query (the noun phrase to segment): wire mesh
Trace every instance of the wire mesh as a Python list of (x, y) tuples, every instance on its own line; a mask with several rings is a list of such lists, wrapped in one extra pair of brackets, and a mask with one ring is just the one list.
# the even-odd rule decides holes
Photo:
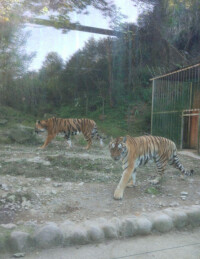
[[(191, 131), (194, 126), (194, 115), (198, 117), (198, 122), (200, 111), (200, 64), (196, 65), (161, 76), (151, 79), (153, 80), (152, 103), (152, 125), (151, 127), (153, 135), (157, 135), (166, 137), (172, 140), (176, 143), (178, 147), (182, 147), (183, 141), (185, 146), (190, 146)], [(191, 118), (182, 118), (184, 110), (195, 110), (195, 114), (191, 111)], [(200, 132), (200, 129), (197, 131)]]

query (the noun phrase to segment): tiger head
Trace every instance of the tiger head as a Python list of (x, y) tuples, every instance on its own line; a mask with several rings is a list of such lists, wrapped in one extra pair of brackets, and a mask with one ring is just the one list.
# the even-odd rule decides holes
[(37, 119), (35, 126), (35, 132), (38, 133), (43, 132), (47, 129), (48, 125), (48, 120), (40, 120), (42, 121), (38, 120)]
[(118, 138), (111, 140), (111, 142), (109, 144), (110, 153), (112, 158), (117, 161), (118, 160), (122, 159), (127, 153), (126, 141), (126, 137), (118, 137)]

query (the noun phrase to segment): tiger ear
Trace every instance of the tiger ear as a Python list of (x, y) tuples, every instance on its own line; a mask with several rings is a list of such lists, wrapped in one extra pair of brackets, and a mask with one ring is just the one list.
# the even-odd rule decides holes
[(35, 121), (39, 124), (40, 124), (40, 120)]
[(123, 143), (126, 143), (127, 138), (125, 137), (127, 136), (123, 137)]
[(115, 139), (111, 136), (110, 140), (113, 141)]

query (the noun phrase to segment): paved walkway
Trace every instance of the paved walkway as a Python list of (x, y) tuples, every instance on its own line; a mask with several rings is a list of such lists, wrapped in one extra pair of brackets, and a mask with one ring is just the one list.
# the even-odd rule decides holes
[[(172, 232), (165, 234), (155, 234), (143, 237), (137, 237), (124, 240), (119, 240), (111, 241), (106, 243), (95, 245), (88, 245), (76, 247), (59, 248), (41, 251), (32, 253), (25, 255), (25, 259), (130, 259), (134, 258), (139, 259), (145, 259), (149, 258), (160, 259), (200, 259), (200, 228), (193, 231), (188, 231)], [(0, 254), (0, 258), (5, 259), (12, 258), (9, 256), (3, 256), (2, 258)]]

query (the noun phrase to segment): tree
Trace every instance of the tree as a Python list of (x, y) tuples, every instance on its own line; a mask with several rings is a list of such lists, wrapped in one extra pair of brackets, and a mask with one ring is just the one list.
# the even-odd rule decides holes
[(199, 26), (200, 22), (200, 2), (197, 0), (185, 0), (183, 1), (171, 0), (169, 8), (169, 16), (171, 19), (170, 30), (171, 38), (174, 44), (189, 60), (189, 62), (199, 61), (200, 53), (199, 55), (200, 49), (200, 30)]
[(12, 91), (17, 91), (17, 89), (14, 89), (14, 83), (15, 79), (23, 75), (23, 74), (27, 69), (28, 65), (33, 55), (27, 55), (24, 51), (23, 47), (25, 43), (26, 39), (25, 35), (21, 31), (21, 27), (17, 19), (14, 15), (10, 14), (10, 16), (9, 21), (2, 26), (0, 26), (0, 92), (1, 90), (0, 96), (0, 100), (1, 104), (13, 105), (14, 101), (13, 96), (14, 92)]
[(51, 52), (49, 53), (48, 53), (39, 72), (39, 78), (42, 80), (43, 84), (43, 89), (45, 89), (47, 98), (47, 101), (53, 104), (53, 105), (58, 106), (62, 99), (62, 94), (60, 86), (60, 81), (61, 75), (63, 68), (63, 61), (61, 57), (56, 53), (55, 52)]

